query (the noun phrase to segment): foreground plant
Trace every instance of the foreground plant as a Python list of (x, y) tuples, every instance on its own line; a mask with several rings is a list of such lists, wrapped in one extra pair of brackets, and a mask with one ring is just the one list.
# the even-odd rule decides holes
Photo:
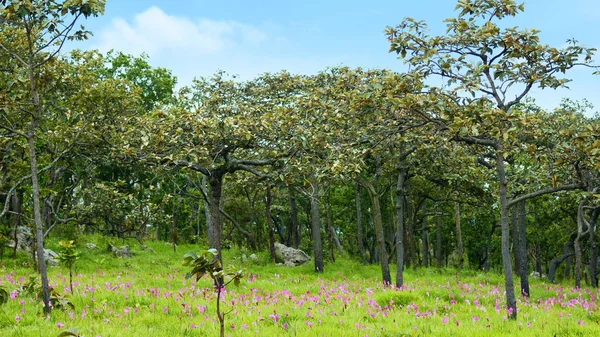
[(224, 290), (226, 286), (233, 282), (236, 287), (238, 286), (243, 276), (243, 271), (234, 269), (230, 266), (231, 271), (227, 272), (223, 270), (222, 265), (218, 257), (218, 251), (215, 249), (210, 249), (203, 252), (199, 255), (195, 252), (191, 252), (184, 255), (183, 265), (193, 267), (192, 271), (186, 274), (186, 280), (194, 276), (196, 277), (196, 282), (201, 279), (204, 275), (208, 275), (213, 281), (217, 293), (216, 300), (216, 305), (217, 315), (220, 326), (220, 336), (224, 337), (225, 317), (226, 313), (222, 312), (220, 304), (222, 291)]
[(72, 270), (73, 265), (79, 258), (80, 254), (75, 248), (74, 241), (72, 240), (70, 241), (60, 241), (59, 244), (61, 247), (61, 251), (58, 256), (58, 259), (62, 262), (66, 264), (69, 270), (69, 284), (70, 292), (73, 293)]

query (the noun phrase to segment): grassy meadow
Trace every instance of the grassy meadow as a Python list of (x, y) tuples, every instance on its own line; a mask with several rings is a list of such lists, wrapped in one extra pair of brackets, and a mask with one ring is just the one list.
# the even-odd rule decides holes
[[(379, 266), (368, 266), (343, 258), (326, 265), (325, 273), (316, 276), (311, 263), (293, 268), (269, 265), (267, 255), (259, 254), (258, 261), (241, 261), (240, 256), (245, 253), (233, 249), (224, 252), (224, 264), (246, 269), (245, 277), (238, 289), (231, 284), (223, 295), (222, 301), (226, 316), (226, 336), (487, 336), (600, 336), (600, 291), (588, 288), (575, 289), (565, 284), (549, 284), (532, 279), (532, 296), (528, 300), (520, 298), (518, 303), (519, 313), (517, 322), (506, 319), (501, 275), (482, 272), (428, 269), (405, 271), (406, 287), (400, 290), (381, 286)], [(69, 300), (75, 308), (55, 309), (48, 321), (39, 316), (43, 308), (28, 287), (33, 271), (27, 256), (23, 254), (16, 260), (4, 257), (0, 269), (0, 285), (11, 294), (7, 303), (0, 307), (0, 336), (57, 336), (68, 329), (76, 329), (83, 336), (219, 336), (219, 327), (215, 312), (215, 294), (207, 277), (195, 282), (185, 279), (186, 270), (181, 264), (183, 254), (200, 248), (192, 245), (180, 245), (175, 253), (172, 246), (161, 242), (148, 242), (153, 251), (143, 251), (135, 241), (128, 242), (134, 255), (131, 259), (115, 258), (105, 249), (108, 241), (100, 237), (78, 242), (82, 257), (76, 262), (73, 280), (73, 294), (69, 291), (68, 270), (62, 265), (49, 267), (50, 285)], [(99, 248), (91, 251), (83, 246), (93, 240)], [(57, 242), (50, 241), (48, 247), (59, 252)]]

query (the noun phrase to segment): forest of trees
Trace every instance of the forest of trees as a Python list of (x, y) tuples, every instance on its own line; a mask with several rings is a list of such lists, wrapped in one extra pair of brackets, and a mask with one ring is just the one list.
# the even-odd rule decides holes
[[(433, 267), (467, 268), (505, 273), (506, 305), (517, 315), (515, 293), (529, 296), (528, 276), (534, 271), (551, 279), (572, 276), (576, 285), (598, 287), (597, 221), (600, 214), (600, 116), (591, 116), (589, 103), (567, 99), (552, 111), (541, 108), (529, 95), (532, 88), (554, 89), (568, 85), (569, 70), (579, 66), (594, 71), (594, 50), (571, 40), (561, 48), (546, 45), (532, 29), (504, 27), (502, 20), (522, 13), (524, 6), (511, 0), (459, 0), (455, 17), (447, 19), (447, 34), (429, 37), (426, 23), (409, 18), (385, 30), (391, 49), (411, 70), (402, 74), (383, 69), (328, 68), (316, 74), (269, 73), (244, 82), (222, 71), (175, 91), (176, 79), (168, 69), (153, 67), (145, 55), (127, 55), (117, 52), (80, 51), (62, 52), (63, 42), (86, 39), (89, 32), (79, 27), (81, 19), (103, 14), (104, 0), (0, 1), (0, 256), (16, 256), (16, 233), (20, 227), (30, 227), (35, 235), (37, 257), (43, 256), (43, 239), (52, 236), (74, 239), (82, 233), (98, 233), (109, 236), (172, 242), (191, 242), (220, 251), (234, 245), (254, 251), (269, 250), (275, 241), (310, 252), (317, 273), (326, 270), (324, 263), (341, 254), (381, 266), (382, 281), (402, 288), (404, 268)], [(38, 260), (43, 285), (48, 286), (44, 258)], [(390, 274), (390, 264), (397, 265), (395, 279)], [(513, 276), (520, 278), (520, 288), (515, 289)], [(5, 248), (11, 240), (14, 250)]]

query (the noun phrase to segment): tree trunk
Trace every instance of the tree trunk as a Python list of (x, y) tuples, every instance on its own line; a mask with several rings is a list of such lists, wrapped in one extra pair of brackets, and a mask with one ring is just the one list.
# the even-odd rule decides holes
[(320, 213), (318, 201), (319, 191), (319, 185), (316, 183), (311, 183), (312, 190), (309, 197), (310, 199), (311, 219), (311, 229), (313, 241), (313, 250), (314, 258), (315, 272), (320, 273), (324, 271), (323, 255), (322, 250), (322, 245), (320, 227)]
[(13, 239), (15, 244), (13, 250), (13, 258), (15, 260), (18, 246), (18, 229), (21, 225), (22, 221), (22, 210), (23, 192), (21, 189), (17, 189), (12, 196), (12, 209), (15, 213), (13, 214), (14, 222)]
[[(464, 265), (464, 248), (463, 243), (461, 225), (461, 221), (460, 204), (457, 198), (455, 202), (455, 224), (456, 228), (457, 252), (458, 261), (459, 265), (458, 266), (459, 270), (463, 269)], [(458, 194), (457, 197), (458, 199)]]
[(410, 199), (407, 194), (406, 202), (407, 208), (407, 233), (408, 245), (410, 256), (409, 263), (407, 263), (407, 267), (412, 266), (415, 271), (417, 267), (416, 254), (416, 250), (414, 236), (414, 214), (412, 201)]
[(511, 226), (512, 248), (514, 257), (515, 269), (515, 273), (519, 274), (520, 269), (520, 265), (521, 257), (520, 259), (519, 241), (520, 237), (519, 233), (518, 218), (517, 213), (518, 215), (517, 204), (511, 208)]
[(396, 273), (396, 287), (399, 288), (403, 287), (404, 254), (404, 228), (405, 208), (404, 210), (406, 191), (407, 169), (403, 166), (398, 166), (398, 178), (396, 186), (396, 255), (396, 262), (397, 266)]
[(32, 54), (29, 61), (29, 66), (28, 73), (32, 98), (34, 111), (29, 127), (27, 135), (27, 139), (30, 163), (33, 199), (34, 219), (36, 227), (36, 237), (38, 264), (38, 269), (41, 275), (42, 289), (42, 300), (44, 304), (44, 314), (48, 317), (51, 311), (50, 300), (49, 285), (46, 264), (44, 257), (44, 244), (43, 239), (44, 235), (43, 228), (43, 223), (41, 215), (40, 194), (38, 176), (37, 156), (35, 146), (35, 138), (39, 120), (42, 115), (42, 107), (39, 96), (34, 71), (35, 61)]
[(327, 193), (325, 197), (326, 209), (326, 223), (328, 243), (329, 253), (329, 258), (330, 262), (335, 262), (335, 256), (334, 241), (333, 236), (334, 232), (332, 222), (331, 206), (330, 201), (329, 193)]
[(222, 227), (220, 213), (220, 205), (222, 194), (223, 175), (221, 173), (212, 171), (208, 179), (210, 187), (210, 218), (208, 234), (209, 244), (209, 248), (213, 248), (217, 250), (218, 253), (217, 258), (222, 261), (221, 248)]
[(422, 263), (423, 267), (428, 268), (429, 266), (429, 245), (428, 232), (426, 215), (427, 213), (427, 202), (428, 201), (424, 200), (421, 208), (422, 212), (421, 235), (421, 249)]
[[(212, 218), (210, 205), (206, 202), (204, 202), (203, 205), (204, 212), (205, 218), (205, 223), (207, 235), (210, 238), (212, 228), (211, 221)], [(202, 190), (203, 188), (205, 194), (208, 195), (207, 186), (207, 177), (203, 175), (202, 178)]]
[(266, 192), (266, 203), (265, 201), (267, 225), (269, 236), (269, 249), (272, 261), (275, 265), (277, 257), (276, 256), (274, 242), (275, 244), (273, 229), (273, 223), (271, 215), (271, 201), (272, 197), (270, 187), (267, 187)]
[(385, 285), (391, 284), (391, 278), (388, 260), (388, 256), (386, 251), (384, 234), (379, 196), (372, 183), (359, 178), (362, 186), (367, 189), (371, 201), (373, 220), (375, 230), (377, 247), (382, 274), (382, 280)]
[(443, 267), (443, 254), (442, 250), (443, 238), (442, 234), (443, 226), (443, 220), (441, 208), (440, 209), (439, 204), (436, 204), (436, 209), (437, 213), (436, 218), (436, 235), (435, 256), (438, 269)]
[(294, 187), (290, 186), (288, 187), (289, 195), (289, 203), (290, 209), (288, 215), (288, 240), (287, 245), (297, 249), (300, 245), (300, 233), (298, 223), (298, 212), (296, 200), (295, 195), (295, 191)]
[(585, 235), (586, 235), (591, 231), (585, 218), (585, 211), (584, 207), (585, 201), (582, 201), (578, 207), (577, 220), (577, 235), (574, 241), (575, 261), (575, 269), (574, 273), (575, 279), (575, 288), (580, 288), (581, 287), (582, 259), (582, 254), (581, 241)]
[(497, 227), (495, 223), (492, 223), (492, 227), (489, 233), (487, 242), (486, 247), (486, 257), (485, 261), (483, 265), (483, 270), (487, 272), (491, 271), (490, 270), (491, 252), (491, 246), (493, 234), (495, 230), (496, 226)]
[(361, 200), (361, 191), (360, 184), (356, 182), (355, 187), (355, 200), (356, 204), (357, 222), (357, 243), (359, 250), (360, 256), (363, 263), (367, 263), (366, 250), (364, 244), (363, 231), (362, 220), (363, 220)]
[(598, 217), (600, 216), (600, 208), (596, 208), (592, 213), (589, 223), (590, 223), (590, 236), (589, 240), (590, 250), (590, 268), (591, 286), (598, 289), (598, 269), (597, 271), (598, 263), (598, 250), (596, 242), (596, 235), (595, 231)]
[(510, 319), (517, 319), (517, 309), (514, 288), (513, 273), (510, 252), (508, 211), (507, 190), (507, 185), (505, 173), (504, 152), (500, 146), (497, 146), (496, 160), (499, 189), (500, 213), (500, 222), (502, 234), (501, 245), (505, 283), (506, 301), (506, 305), (509, 312), (508, 315)]
[(177, 229), (178, 227), (179, 213), (182, 203), (182, 199), (183, 199), (182, 195), (183, 191), (180, 191), (179, 195), (178, 193), (177, 205), (173, 212), (172, 231), (172, 233), (173, 251), (176, 252), (177, 243), (178, 237)]
[(516, 206), (517, 214), (517, 229), (518, 227), (517, 236), (519, 237), (517, 250), (519, 251), (518, 255), (519, 259), (519, 274), (521, 282), (521, 294), (526, 297), (530, 297), (530, 290), (528, 278), (528, 256), (527, 251), (526, 228), (526, 217), (525, 200), (519, 202)]

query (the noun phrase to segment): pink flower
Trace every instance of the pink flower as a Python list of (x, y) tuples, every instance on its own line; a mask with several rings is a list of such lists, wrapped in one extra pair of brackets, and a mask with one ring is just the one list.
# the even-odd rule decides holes
[(442, 318), (442, 322), (443, 324), (447, 324), (449, 320), (448, 316), (446, 316)]
[(59, 328), (63, 328), (64, 326), (65, 325), (60, 322), (57, 322), (57, 327)]
[(19, 322), (21, 319), (22, 318), (18, 315), (16, 315), (15, 318), (16, 322)]

